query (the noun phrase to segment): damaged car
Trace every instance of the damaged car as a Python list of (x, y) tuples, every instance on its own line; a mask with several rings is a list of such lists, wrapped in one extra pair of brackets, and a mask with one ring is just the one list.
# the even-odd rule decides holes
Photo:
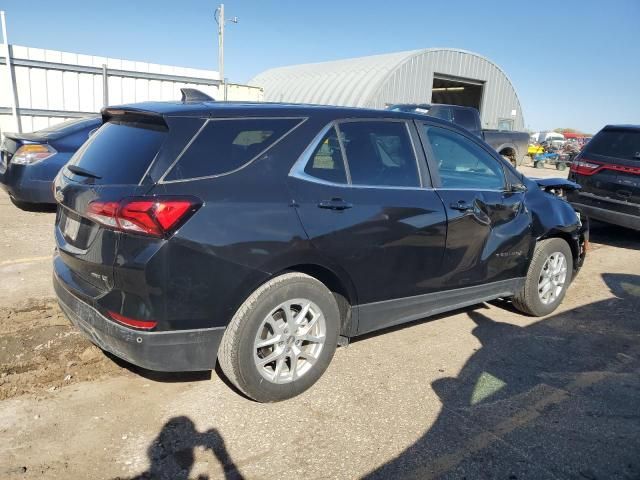
[(557, 309), (584, 260), (589, 225), (565, 200), (563, 192), (578, 186), (565, 180), (542, 183), (523, 176), (484, 141), (452, 123), (414, 113), (318, 106), (211, 102), (185, 99), (181, 102), (145, 103), (103, 109), (103, 123), (60, 172), (54, 186), (58, 208), (55, 226), (54, 285), (61, 306), (73, 323), (101, 348), (129, 362), (151, 370), (180, 371), (213, 369), (217, 361), (230, 381), (248, 397), (265, 403), (294, 397), (314, 385), (328, 366), (338, 345), (363, 334), (501, 297), (527, 315), (546, 315)]

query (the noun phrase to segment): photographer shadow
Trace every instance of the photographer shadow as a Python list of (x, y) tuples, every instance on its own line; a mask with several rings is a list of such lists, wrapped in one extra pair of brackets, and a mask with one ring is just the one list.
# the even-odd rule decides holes
[[(192, 420), (186, 416), (178, 416), (167, 421), (158, 435), (148, 448), (147, 453), (150, 463), (150, 468), (141, 474), (134, 477), (130, 480), (170, 479), (175, 480), (187, 480), (195, 463), (195, 452), (198, 448), (211, 451), (223, 468), (225, 479), (241, 480), (244, 478), (231, 458), (226, 448), (224, 439), (216, 429), (210, 429), (202, 433), (197, 431)], [(200, 474), (196, 479), (201, 480), (208, 480), (209, 476)]]

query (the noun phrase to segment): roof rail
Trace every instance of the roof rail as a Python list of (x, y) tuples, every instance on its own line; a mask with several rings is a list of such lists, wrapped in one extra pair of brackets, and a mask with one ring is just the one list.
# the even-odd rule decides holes
[(215, 99), (201, 91), (197, 89), (191, 88), (181, 88), (180, 90), (182, 95), (181, 100), (183, 103), (190, 102), (202, 102), (215, 101)]

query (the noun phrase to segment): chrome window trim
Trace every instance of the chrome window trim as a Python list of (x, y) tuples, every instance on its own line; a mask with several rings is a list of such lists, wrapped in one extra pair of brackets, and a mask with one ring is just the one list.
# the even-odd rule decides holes
[[(417, 153), (409, 125), (407, 120), (394, 118), (349, 118), (345, 119), (333, 120), (326, 124), (313, 139), (298, 158), (290, 170), (289, 176), (314, 183), (323, 185), (350, 188), (362, 188), (369, 189), (373, 188), (389, 190), (432, 190), (432, 188), (424, 185), (422, 179), (422, 174)], [(419, 186), (398, 186), (386, 185), (352, 184), (346, 152), (341, 138), (339, 126), (342, 123), (365, 122), (372, 122), (370, 121), (404, 123), (416, 164), (416, 171), (419, 182)], [(340, 145), (348, 183), (338, 183), (332, 182), (312, 176), (304, 171), (319, 143), (329, 131), (335, 127), (338, 139)]]
[[(169, 184), (216, 178), (233, 174), (243, 169), (252, 163), (273, 148), (301, 125), (308, 120), (308, 117), (293, 117), (271, 116), (269, 117), (231, 117), (227, 118), (223, 117), (212, 118), (208, 118), (181, 152), (168, 169), (167, 169), (158, 182), (158, 184)], [(169, 174), (191, 145), (199, 136), (204, 129), (210, 122), (225, 121), (232, 121), (235, 120), (301, 120), (286, 132), (276, 141), (250, 159), (242, 165), (234, 169), (227, 172), (211, 175), (173, 180), (165, 180), (165, 177)]]

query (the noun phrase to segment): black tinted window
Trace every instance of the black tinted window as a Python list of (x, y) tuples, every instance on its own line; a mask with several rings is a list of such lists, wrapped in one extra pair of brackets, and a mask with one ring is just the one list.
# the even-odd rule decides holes
[(427, 111), (427, 115), (437, 118), (452, 122), (453, 121), (451, 109), (449, 107), (433, 106)]
[(331, 128), (317, 146), (305, 168), (305, 173), (317, 178), (336, 183), (347, 183), (343, 158), (335, 128)]
[(226, 120), (212, 120), (208, 122), (176, 164), (165, 177), (165, 181), (204, 177), (227, 173), (241, 167), (271, 146), (302, 120), (299, 119), (230, 119)]
[(103, 184), (136, 184), (140, 181), (159, 150), (167, 134), (166, 128), (162, 126), (143, 123), (125, 123), (107, 122), (76, 152), (70, 163), (78, 166), (100, 177), (94, 183)]
[(454, 110), (454, 122), (458, 125), (471, 131), (475, 133), (479, 130), (479, 126), (477, 122), (477, 114), (473, 110), (458, 108)]
[(101, 121), (99, 117), (85, 117), (81, 118), (78, 118), (67, 120), (37, 131), (41, 134), (54, 133), (62, 133), (71, 132), (85, 128), (87, 128), (95, 124), (97, 127)]
[(630, 160), (640, 160), (640, 131), (624, 130), (604, 130), (598, 133), (585, 147), (585, 155), (593, 154), (613, 157)]
[(443, 187), (450, 188), (479, 189), (500, 189), (504, 187), (504, 174), (501, 166), (498, 161), (476, 143), (457, 133), (443, 128), (425, 126), (428, 138), (434, 154)]
[(416, 160), (414, 156), (408, 131), (404, 122), (376, 121), (365, 121), (361, 122), (347, 122), (339, 124), (352, 183), (359, 185), (402, 186), (418, 187), (420, 184)]

